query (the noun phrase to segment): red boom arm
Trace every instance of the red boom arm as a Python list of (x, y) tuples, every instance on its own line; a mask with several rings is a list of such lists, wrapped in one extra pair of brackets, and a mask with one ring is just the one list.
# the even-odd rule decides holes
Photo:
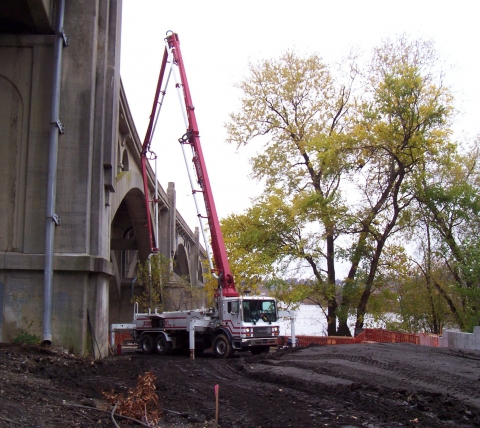
[[(238, 297), (228, 260), (225, 245), (218, 218), (205, 162), (200, 142), (199, 132), (187, 78), (181, 53), (179, 39), (177, 34), (173, 33), (166, 38), (169, 47), (172, 51), (174, 62), (178, 67), (179, 71), (188, 121), (188, 127), (184, 144), (190, 144), (194, 154), (193, 160), (198, 180), (204, 199), (211, 236), (211, 242), (216, 271), (219, 277), (219, 281), (223, 296), (228, 297)], [(158, 103), (158, 98), (161, 91), (161, 87), (165, 72), (168, 53), (166, 49), (165, 51), (158, 81), (154, 104), (152, 108), (152, 114), (150, 118), (150, 122), (144, 142), (142, 154), (142, 168), (144, 161), (146, 164), (146, 154), (150, 143), (152, 127)], [(151, 243), (153, 249), (153, 241), (149, 216), (148, 201), (147, 195), (147, 214)], [(144, 167), (144, 184), (146, 177), (146, 172)]]
[[(158, 252), (158, 246), (154, 246), (154, 241), (151, 218), (147, 171), (147, 155), (150, 148), (154, 123), (158, 106), (158, 100), (161, 93), (161, 88), (165, 72), (168, 55), (168, 52), (165, 50), (163, 57), (155, 95), (151, 113), (147, 130), (142, 147), (141, 158), (141, 163), (145, 198), (147, 226), (149, 232), (150, 248), (151, 252), (155, 253)], [(157, 198), (156, 194), (153, 198)]]

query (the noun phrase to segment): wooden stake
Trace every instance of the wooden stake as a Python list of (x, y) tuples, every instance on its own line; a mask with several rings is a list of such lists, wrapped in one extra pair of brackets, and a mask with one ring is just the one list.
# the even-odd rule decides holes
[(216, 406), (216, 414), (215, 419), (216, 425), (218, 425), (219, 407), (219, 385), (217, 384), (214, 389), (215, 390)]

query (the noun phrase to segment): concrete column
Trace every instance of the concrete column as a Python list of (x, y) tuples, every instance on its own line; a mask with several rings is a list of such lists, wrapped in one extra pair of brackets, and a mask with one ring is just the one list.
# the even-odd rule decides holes
[(170, 257), (170, 242), (169, 235), (170, 237), (169, 226), (169, 211), (166, 209), (162, 209), (159, 214), (159, 249), (161, 254), (167, 259)]
[[(94, 0), (89, 2), (66, 2), (64, 28), (70, 44), (63, 52), (61, 87), (61, 107), (58, 118), (65, 127), (65, 134), (59, 145), (57, 171), (56, 213), (61, 217), (61, 225), (55, 229), (55, 240), (53, 266), (52, 337), (54, 346), (62, 346), (81, 354), (87, 353), (87, 307), (100, 336), (107, 330), (108, 294), (106, 287), (111, 270), (109, 246), (110, 240), (110, 212), (106, 204), (106, 173), (115, 156), (118, 127), (120, 22), (121, 14), (121, 0)], [(44, 251), (45, 183), (50, 123), (49, 114), (51, 95), (53, 36), (31, 35), (0, 35), (0, 97), (2, 101), (0, 125), (14, 117), (18, 127), (6, 126), (8, 140), (0, 134), (0, 166), (4, 167), (6, 180), (0, 182), (0, 214), (8, 228), (4, 234), (0, 225), (0, 267), (4, 299), (1, 314), (2, 340), (11, 341), (23, 329), (39, 335), (42, 316)], [(98, 293), (92, 293), (92, 281), (98, 282)], [(19, 94), (16, 98), (4, 94)]]
[(95, 347), (95, 355), (98, 359), (100, 355), (104, 356), (108, 355), (109, 331), (108, 323), (109, 319), (109, 278), (107, 275), (99, 274), (94, 278), (95, 284), (96, 301), (95, 304), (95, 318), (94, 335), (96, 340)]
[(199, 229), (197, 226), (194, 231), (195, 235), (195, 244), (192, 245), (190, 250), (189, 259), (190, 269), (189, 267), (190, 275), (190, 280), (192, 285), (195, 286), (198, 284), (198, 274), (199, 252)]

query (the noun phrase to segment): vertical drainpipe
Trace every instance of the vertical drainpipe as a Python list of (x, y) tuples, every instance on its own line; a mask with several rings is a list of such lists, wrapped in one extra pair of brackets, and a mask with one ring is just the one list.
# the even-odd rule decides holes
[(48, 166), (47, 189), (46, 214), (45, 253), (44, 282), (44, 302), (43, 325), (43, 344), (49, 346), (52, 342), (52, 329), (51, 325), (53, 296), (52, 291), (53, 267), (54, 237), (55, 226), (60, 224), (59, 218), (55, 213), (56, 184), (56, 180), (58, 149), (58, 134), (64, 132), (63, 126), (59, 119), (60, 89), (60, 85), (63, 44), (68, 45), (68, 40), (63, 32), (64, 12), (65, 5), (64, 0), (57, 0), (57, 8), (55, 28), (53, 71), (52, 98), (50, 124), (49, 157)]

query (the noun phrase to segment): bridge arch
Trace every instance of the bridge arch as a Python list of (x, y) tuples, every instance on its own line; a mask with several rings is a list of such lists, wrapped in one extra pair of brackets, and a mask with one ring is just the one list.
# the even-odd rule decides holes
[(119, 292), (123, 280), (130, 280), (135, 277), (135, 269), (137, 262), (144, 262), (150, 253), (150, 241), (147, 227), (145, 227), (147, 219), (144, 200), (144, 194), (139, 188), (134, 187), (126, 192), (120, 203), (116, 208), (111, 224), (111, 239), (110, 244), (111, 254), (111, 258), (114, 268), (116, 283)]
[(143, 191), (137, 187), (127, 188), (138, 179), (136, 172), (124, 172), (118, 181), (121, 185), (117, 187), (115, 202), (115, 209), (110, 228), (110, 257), (113, 267), (113, 276), (110, 281), (109, 302), (110, 319), (118, 322), (127, 313), (131, 313), (131, 302), (136, 284), (137, 263), (144, 263), (150, 253), (150, 243), (146, 219), (145, 201)]

